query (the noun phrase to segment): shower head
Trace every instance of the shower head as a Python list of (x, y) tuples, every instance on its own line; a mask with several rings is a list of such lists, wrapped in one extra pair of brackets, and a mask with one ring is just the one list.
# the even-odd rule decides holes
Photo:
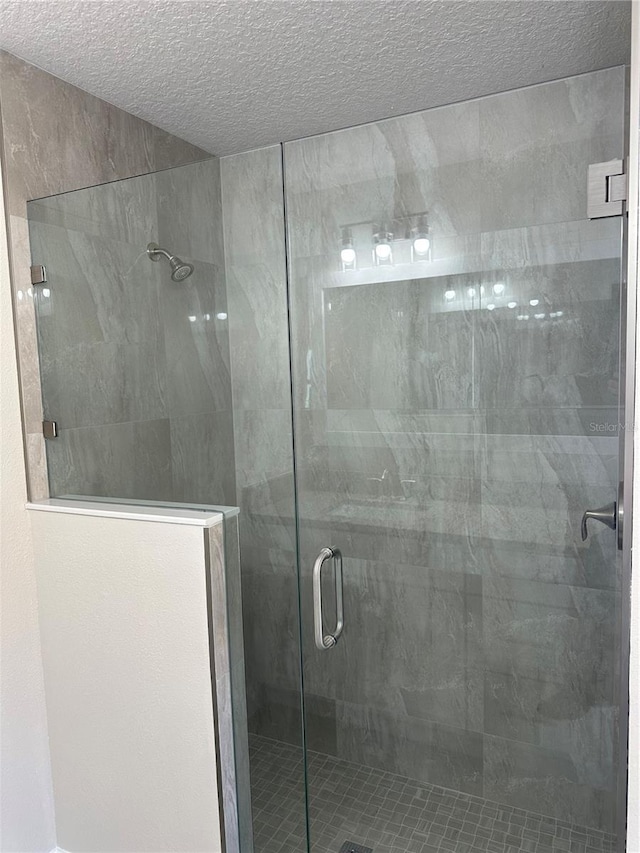
[(161, 257), (165, 257), (169, 261), (171, 268), (171, 277), (174, 282), (182, 282), (191, 275), (194, 270), (194, 266), (186, 262), (154, 243), (149, 243), (147, 247), (147, 254), (151, 261), (159, 261)]

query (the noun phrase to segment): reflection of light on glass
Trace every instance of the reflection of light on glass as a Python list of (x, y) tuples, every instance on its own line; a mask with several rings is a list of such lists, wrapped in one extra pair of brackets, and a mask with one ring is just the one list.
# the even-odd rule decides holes
[(446, 290), (444, 296), (447, 301), (451, 301), (455, 298), (456, 294), (455, 290), (451, 289), (447, 289), (449, 290)]
[(226, 312), (220, 312), (216, 314), (216, 318), (220, 320), (226, 320), (228, 315), (227, 314)]
[(484, 286), (480, 286), (480, 294), (482, 297), (485, 293), (485, 289)]
[(540, 319), (544, 319), (546, 315), (543, 313), (536, 313), (535, 315), (534, 313), (534, 318), (540, 320)]
[(504, 292), (505, 288), (505, 287), (504, 283), (498, 282), (493, 285), (493, 291), (495, 295), (500, 295)]
[(204, 318), (206, 321), (210, 321), (211, 317), (212, 316), (208, 313), (207, 312), (204, 316)]
[(487, 310), (492, 311), (496, 308), (495, 304), (491, 303), (490, 302), (487, 306)]
[(196, 317), (195, 315), (189, 315), (188, 318), (191, 323), (195, 323), (197, 318)]
[(563, 316), (563, 311), (560, 310), (556, 312), (556, 317), (560, 317)]
[(28, 288), (27, 293), (27, 295), (31, 298), (33, 297), (33, 293), (32, 288)]
[(531, 299), (529, 302), (529, 304), (533, 307), (537, 306), (539, 303), (539, 299)]
[(512, 309), (516, 307), (517, 307), (517, 303), (514, 301), (512, 301), (507, 304), (507, 305), (508, 308)]
[(468, 295), (470, 298), (474, 298), (476, 295), (476, 289), (473, 287), (469, 287), (467, 291)]
[(19, 290), (17, 296), (18, 296), (18, 300), (21, 301), (23, 300), (24, 295), (22, 290)]
[(44, 298), (49, 298), (51, 292), (49, 288), (43, 288), (42, 293)]
[(529, 319), (529, 315), (523, 314), (521, 314), (517, 316), (517, 320), (527, 320)]

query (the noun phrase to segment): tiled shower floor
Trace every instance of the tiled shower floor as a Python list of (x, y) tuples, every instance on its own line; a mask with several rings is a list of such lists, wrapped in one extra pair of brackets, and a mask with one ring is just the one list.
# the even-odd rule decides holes
[[(613, 836), (472, 796), (359, 765), (317, 752), (309, 752), (311, 838), (313, 853), (337, 853), (346, 840), (372, 847), (375, 853), (544, 853), (613, 853), (616, 844)], [(302, 789), (302, 750), (298, 747), (251, 734), (250, 740), (255, 853), (303, 853), (305, 845), (304, 795)]]

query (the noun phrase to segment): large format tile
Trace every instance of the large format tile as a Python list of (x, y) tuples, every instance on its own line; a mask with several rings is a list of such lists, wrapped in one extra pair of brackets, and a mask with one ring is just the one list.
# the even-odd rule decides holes
[(571, 680), (572, 690), (578, 690), (586, 707), (595, 704), (610, 704), (613, 700), (613, 688), (616, 663), (615, 641), (616, 595), (613, 591), (534, 582), (504, 577), (483, 579), (483, 625), (486, 667), (491, 671), (536, 679)]
[(0, 55), (2, 66), (0, 77), (3, 112), (2, 118), (7, 159), (8, 208), (10, 213), (24, 216), (24, 205), (27, 200), (103, 183), (209, 157), (207, 153), (88, 93), (3, 51)]
[(349, 703), (337, 702), (337, 731), (338, 755), (347, 760), (407, 776), (411, 778), (474, 794), (482, 794), (483, 763), (481, 734)]
[(615, 792), (611, 789), (595, 787), (583, 781), (579, 770), (570, 756), (555, 750), (492, 736), (487, 734), (484, 739), (484, 796), (497, 802), (526, 809), (571, 823), (578, 823), (611, 832), (615, 832)]
[(160, 274), (157, 268), (143, 257), (144, 247), (101, 235), (96, 235), (55, 224), (30, 221), (30, 235), (33, 255), (45, 265), (47, 270), (47, 286), (36, 290), (39, 341), (42, 358), (55, 361), (75, 345), (107, 343), (132, 344), (160, 339), (162, 332), (159, 305)]
[(189, 261), (200, 261), (220, 267), (224, 266), (224, 257), (220, 187), (220, 162), (216, 157), (207, 160), (158, 172), (154, 177), (157, 196), (157, 215), (156, 234), (152, 239), (169, 251)]
[(229, 346), (224, 269), (200, 261), (190, 278), (179, 284), (171, 280), (168, 268), (162, 267), (159, 300), (163, 327), (167, 377), (167, 408), (171, 415), (177, 417), (191, 413), (232, 410), (231, 383), (229, 369)]
[[(372, 708), (387, 709), (397, 715), (446, 724), (473, 731), (482, 732), (482, 618), (481, 581), (480, 577), (434, 571), (422, 567), (371, 562), (345, 557), (343, 566), (346, 620), (343, 636), (330, 654), (319, 652), (308, 642), (305, 647), (305, 682), (311, 692)], [(303, 586), (303, 624), (311, 624), (311, 595), (305, 595)], [(330, 627), (334, 618), (329, 606), (325, 623)], [(326, 602), (333, 600), (327, 581)]]
[(587, 164), (623, 157), (624, 106), (624, 68), (620, 67), (499, 94), (479, 100), (480, 144), (486, 183), (483, 201), (483, 230), (489, 231), (506, 227), (586, 219)]
[(123, 423), (72, 429), (61, 429), (58, 438), (47, 442), (47, 453), (52, 495), (70, 494), (153, 500), (172, 500), (174, 495), (170, 462), (169, 420), (149, 421), (151, 422)]
[(236, 502), (236, 490), (234, 465), (232, 413), (228, 410), (171, 417), (170, 422), (171, 443), (170, 458), (173, 477), (174, 500), (184, 502), (229, 505), (233, 506)]

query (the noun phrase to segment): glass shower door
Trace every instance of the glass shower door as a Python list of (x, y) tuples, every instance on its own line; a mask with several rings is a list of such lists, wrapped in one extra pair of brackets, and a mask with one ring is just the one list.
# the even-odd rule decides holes
[(616, 812), (619, 572), (615, 532), (592, 521), (585, 541), (580, 537), (583, 512), (615, 501), (618, 477), (618, 390), (622, 218), (587, 220), (587, 165), (623, 156), (624, 69), (616, 68), (286, 144), (284, 150), (290, 274), (290, 301), (311, 848), (331, 852), (356, 843), (382, 851), (605, 851), (615, 846)]

